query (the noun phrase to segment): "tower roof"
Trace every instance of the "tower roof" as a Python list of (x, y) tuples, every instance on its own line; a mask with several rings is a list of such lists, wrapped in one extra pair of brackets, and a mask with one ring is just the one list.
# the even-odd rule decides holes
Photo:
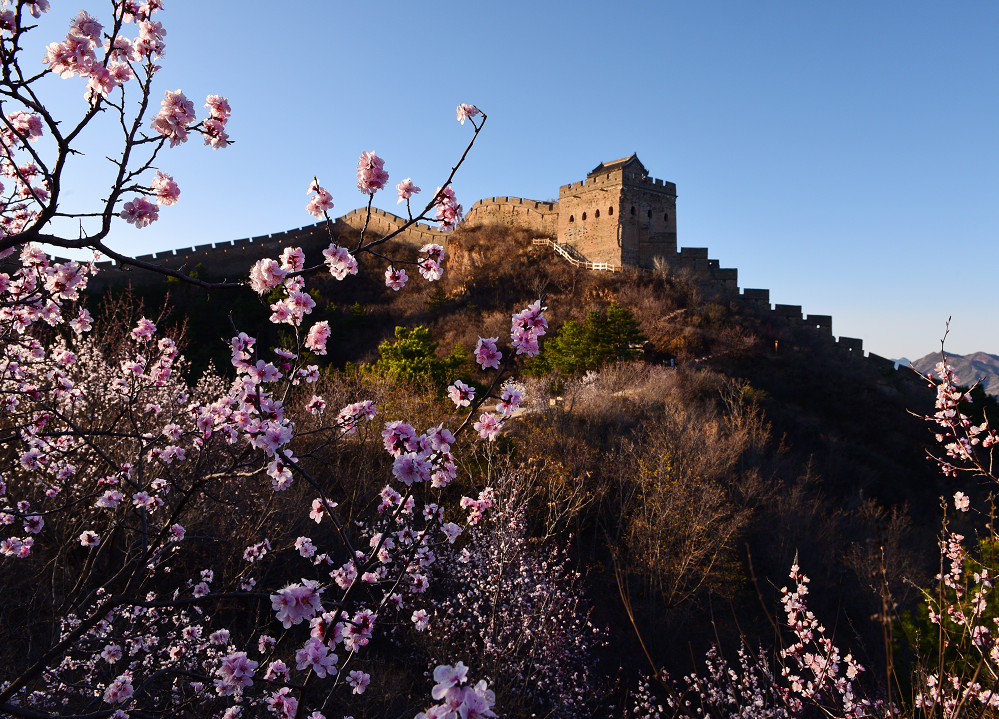
[(591, 176), (599, 174), (627, 168), (633, 172), (637, 172), (646, 176), (648, 172), (637, 156), (637, 152), (630, 156), (609, 162), (602, 163), (592, 170), (587, 176)]

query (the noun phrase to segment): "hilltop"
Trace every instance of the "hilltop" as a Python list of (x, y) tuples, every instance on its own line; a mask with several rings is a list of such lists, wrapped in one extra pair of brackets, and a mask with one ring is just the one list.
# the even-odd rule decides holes
[[(715, 295), (689, 270), (625, 268), (607, 273), (573, 265), (550, 246), (534, 244), (535, 234), (520, 227), (464, 226), (450, 236), (444, 278), (431, 284), (415, 274), (401, 293), (384, 286), (384, 261), (362, 255), (358, 275), (341, 282), (325, 275), (309, 279), (318, 304), (311, 318), (330, 321), (329, 354), (317, 361), (334, 376), (352, 377), (358, 366), (378, 361), (382, 343), (394, 341), (396, 327), (428, 327), (440, 359), (471, 352), (478, 338), (509, 334), (510, 316), (539, 297), (548, 308), (549, 342), (571, 321), (582, 325), (593, 312), (604, 316), (613, 304), (627, 310), (646, 339), (637, 362), (605, 365), (590, 376), (531, 376), (519, 357), (512, 372), (525, 386), (534, 409), (510, 426), (493, 463), (537, 478), (525, 497), (536, 541), (571, 542), (574, 566), (587, 571), (596, 615), (620, 637), (615, 664), (637, 647), (611, 572), (615, 562), (625, 562), (636, 590), (631, 600), (656, 660), (686, 672), (688, 659), (670, 651), (676, 641), (704, 649), (719, 636), (727, 643), (742, 634), (770, 641), (753, 585), (780, 587), (795, 556), (828, 589), (815, 598), (815, 609), (849, 623), (864, 641), (876, 642), (880, 629), (868, 619), (876, 611), (867, 588), (869, 573), (883, 551), (892, 568), (887, 579), (900, 603), (917, 597), (911, 584), (931, 576), (938, 497), (974, 489), (942, 478), (925, 455), (933, 436), (918, 415), (932, 412), (933, 394), (913, 372), (868, 359), (825, 332), (774, 312), (768, 304)], [(258, 337), (263, 346), (283, 345), (282, 329), (268, 323), (267, 300), (246, 291), (222, 296), (182, 285), (157, 283), (132, 290), (148, 307), (167, 306), (163, 326), (187, 327), (186, 353), (200, 366), (229, 367), (230, 310), (237, 329)], [(457, 373), (469, 382), (487, 380), (470, 362)], [(729, 605), (727, 616), (710, 618), (712, 600)], [(386, 248), (391, 257), (414, 251), (408, 244)], [(411, 401), (430, 401), (434, 393), (422, 388)], [(212, 268), (201, 266), (198, 275), (209, 280)]]

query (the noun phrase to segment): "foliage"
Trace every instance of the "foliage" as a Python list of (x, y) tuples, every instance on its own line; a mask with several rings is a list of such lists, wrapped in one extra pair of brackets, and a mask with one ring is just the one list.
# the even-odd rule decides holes
[(395, 327), (395, 342), (384, 341), (378, 348), (381, 358), (375, 365), (376, 369), (409, 382), (429, 382), (440, 390), (456, 377), (460, 369), (468, 364), (468, 354), (461, 345), (455, 346), (447, 357), (439, 359), (436, 354), (438, 343), (431, 341), (430, 331), (422, 325), (411, 329)]
[(617, 304), (610, 304), (605, 314), (596, 309), (590, 310), (582, 324), (572, 320), (564, 323), (555, 336), (547, 340), (543, 352), (529, 364), (529, 370), (537, 376), (554, 371), (563, 376), (575, 376), (599, 369), (608, 363), (633, 360), (641, 356), (641, 350), (634, 347), (646, 340), (630, 311)]

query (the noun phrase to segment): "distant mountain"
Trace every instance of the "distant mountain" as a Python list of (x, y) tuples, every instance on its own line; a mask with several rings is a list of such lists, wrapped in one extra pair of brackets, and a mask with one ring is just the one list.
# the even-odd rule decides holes
[[(982, 378), (982, 388), (989, 394), (999, 396), (999, 356), (982, 352), (977, 352), (964, 356), (953, 354), (948, 354), (948, 362), (953, 368), (962, 385), (970, 385)], [(940, 360), (939, 352), (929, 354), (911, 363), (914, 368), (924, 374), (933, 372), (936, 365)], [(907, 361), (903, 358), (898, 360), (903, 366), (907, 366)]]

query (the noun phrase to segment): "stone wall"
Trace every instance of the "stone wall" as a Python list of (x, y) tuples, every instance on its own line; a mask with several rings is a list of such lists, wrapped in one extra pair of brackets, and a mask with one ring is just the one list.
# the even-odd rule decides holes
[(463, 224), (467, 226), (486, 225), (490, 224), (524, 228), (535, 232), (540, 236), (554, 237), (557, 231), (559, 211), (559, 203), (544, 202), (517, 197), (495, 197), (478, 200), (466, 214)]
[[(801, 306), (770, 304), (769, 289), (738, 288), (738, 270), (720, 267), (719, 260), (709, 259), (708, 248), (677, 248), (676, 211), (676, 185), (623, 169), (589, 175), (585, 180), (560, 186), (558, 202), (544, 202), (511, 196), (486, 198), (473, 203), (462, 224), (466, 226), (495, 224), (527, 229), (541, 238), (551, 238), (584, 263), (606, 264), (606, 269), (622, 269), (625, 265), (646, 270), (663, 261), (671, 270), (695, 274), (709, 301), (734, 300), (769, 314), (775, 322), (810, 329), (830, 339), (841, 351), (864, 358), (862, 339), (833, 336), (830, 315), (803, 315)], [(322, 252), (331, 241), (324, 221), (284, 232), (143, 255), (137, 259), (188, 272), (201, 264), (212, 278), (236, 281), (247, 276), (251, 266), (262, 258), (277, 258), (286, 246), (303, 247), (309, 266), (323, 262)], [(101, 261), (101, 271), (90, 285), (97, 288), (113, 282), (162, 282), (164, 275)], [(392, 239), (416, 250), (429, 242), (447, 246), (448, 235), (425, 223), (416, 223)], [(366, 220), (366, 208), (358, 208), (333, 221), (333, 237), (345, 244), (355, 241)], [(373, 236), (385, 236), (401, 230), (408, 220), (388, 212), (373, 208), (366, 230)], [(866, 357), (881, 369), (893, 368), (893, 362), (872, 354)]]
[[(325, 221), (282, 232), (230, 241), (212, 243), (138, 256), (136, 259), (173, 269), (189, 272), (201, 264), (211, 277), (226, 281), (236, 281), (248, 275), (250, 267), (262, 258), (277, 258), (285, 247), (300, 247), (306, 252), (307, 264), (314, 265), (323, 262), (322, 250), (330, 245), (330, 236)], [(97, 264), (101, 271), (90, 283), (96, 288), (113, 283), (142, 283), (163, 281), (164, 275), (106, 260)], [(423, 223), (417, 223), (392, 239), (417, 249), (428, 243), (446, 244), (447, 235)], [(385, 236), (402, 228), (408, 221), (391, 213), (373, 208), (367, 231), (373, 235)], [(333, 234), (335, 238), (355, 235), (364, 225), (366, 209), (359, 208), (333, 221)]]

